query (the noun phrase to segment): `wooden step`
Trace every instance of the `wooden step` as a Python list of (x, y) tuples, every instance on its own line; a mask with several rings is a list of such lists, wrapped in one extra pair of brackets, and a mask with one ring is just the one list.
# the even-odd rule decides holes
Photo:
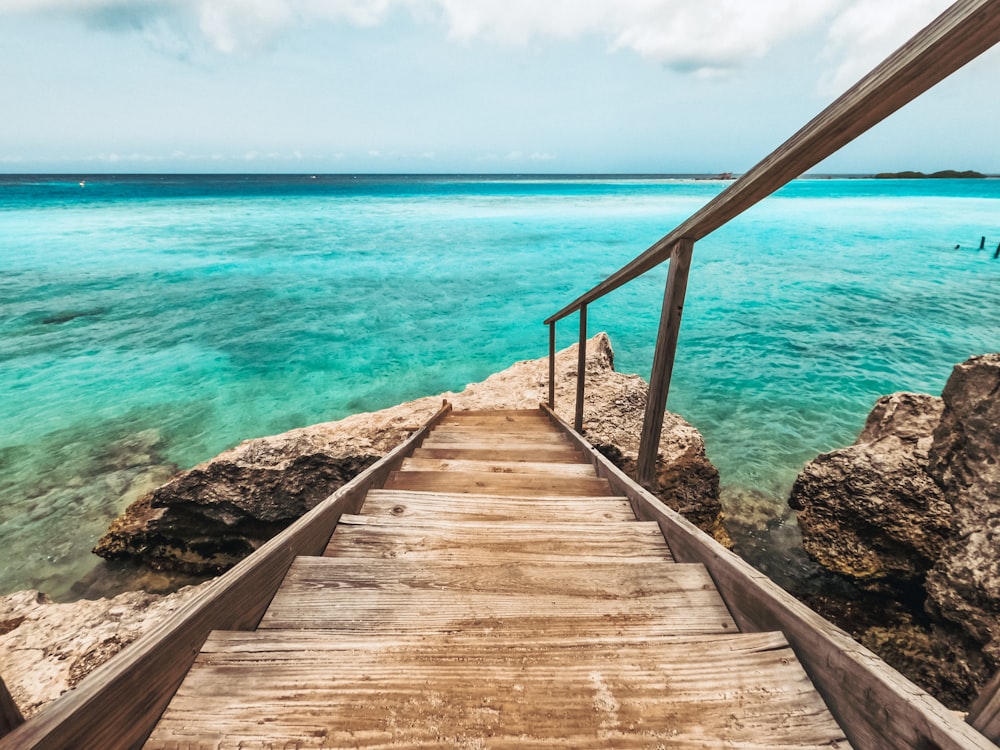
[(566, 563), (556, 566), (531, 562), (485, 565), (440, 564), (432, 566), (395, 560), (302, 557), (295, 560), (258, 627), (262, 629), (315, 628), (357, 633), (448, 632), (504, 631), (530, 633), (610, 635), (615, 632), (659, 633), (665, 635), (732, 632), (738, 629), (702, 565), (619, 561), (615, 563)]
[(508, 562), (519, 561), (555, 564), (583, 559), (609, 563), (625, 560), (653, 562), (671, 562), (672, 557), (656, 522), (555, 523), (483, 522), (430, 520), (417, 522), (382, 516), (344, 515), (323, 555), (341, 558), (375, 558), (447, 563)]
[(361, 510), (364, 515), (381, 515), (413, 520), (428, 519), (481, 521), (578, 522), (635, 521), (635, 516), (627, 499), (619, 497), (563, 497), (529, 498), (498, 495), (483, 495), (385, 490), (371, 490)]
[(557, 432), (558, 428), (546, 417), (537, 415), (533, 416), (515, 416), (511, 417), (497, 416), (462, 416), (452, 415), (439, 422), (436, 428), (453, 428), (498, 429), (511, 428), (516, 430), (523, 429), (527, 430), (533, 429)]
[(506, 410), (455, 410), (450, 412), (447, 418), (472, 419), (494, 417), (505, 419), (528, 417), (529, 418), (533, 417), (543, 419), (549, 422), (548, 418), (540, 409), (523, 410), (514, 409)]
[(515, 451), (563, 452), (578, 453), (569, 442), (536, 443), (522, 439), (502, 440), (490, 440), (485, 437), (461, 441), (436, 441), (432, 433), (421, 445), (422, 449), (466, 450)]
[(515, 462), (501, 461), (479, 461), (467, 459), (440, 459), (417, 457), (412, 457), (404, 460), (401, 466), (401, 471), (439, 471), (482, 472), (504, 474), (530, 474), (552, 476), (596, 476), (594, 466), (588, 463), (559, 463), (520, 461)]
[(511, 449), (506, 447), (469, 448), (459, 445), (448, 447), (422, 447), (415, 450), (412, 455), (413, 458), (426, 458), (442, 460), (463, 460), (517, 462), (571, 463), (584, 463), (583, 454), (568, 447), (531, 446)]
[(467, 443), (478, 444), (485, 444), (491, 446), (501, 446), (506, 443), (515, 444), (565, 446), (571, 446), (566, 437), (560, 433), (547, 431), (525, 432), (482, 430), (472, 430), (448, 429), (440, 428), (432, 431), (425, 442), (450, 446)]
[(677, 639), (624, 640), (612, 645), (586, 645), (570, 638), (561, 644), (518, 641), (479, 644), (465, 640), (435, 644), (413, 639), (330, 639), (327, 634), (306, 631), (290, 633), (214, 632), (145, 746), (149, 750), (204, 748), (467, 748), (559, 747), (568, 748), (740, 748), (744, 750), (785, 750), (850, 747), (781, 635), (769, 633)]
[(607, 480), (596, 476), (582, 477), (553, 476), (520, 474), (501, 474), (489, 472), (393, 471), (384, 483), (384, 489), (408, 490), (413, 491), (506, 495), (532, 497), (573, 496), (611, 496), (613, 493)]

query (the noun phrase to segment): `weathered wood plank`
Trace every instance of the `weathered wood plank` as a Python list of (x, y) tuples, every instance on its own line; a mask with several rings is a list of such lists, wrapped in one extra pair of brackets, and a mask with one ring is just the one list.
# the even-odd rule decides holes
[(428, 439), (428, 442), (453, 445), (468, 442), (483, 443), (491, 445), (501, 445), (508, 442), (540, 446), (561, 446), (565, 447), (567, 442), (564, 436), (549, 430), (517, 430), (512, 428), (502, 429), (484, 429), (480, 427), (468, 428), (443, 428), (435, 430)]
[(521, 438), (512, 438), (504, 440), (495, 440), (484, 435), (465, 441), (438, 441), (432, 435), (422, 443), (421, 449), (468, 450), (536, 451), (540, 455), (552, 452), (560, 452), (564, 454), (576, 452), (568, 442), (539, 443)]
[(415, 458), (429, 458), (443, 460), (499, 461), (512, 462), (516, 461), (554, 463), (579, 463), (583, 461), (582, 454), (567, 447), (532, 447), (512, 449), (508, 447), (476, 448), (457, 446), (446, 448), (420, 447), (411, 454)]
[(746, 750), (848, 746), (788, 648), (776, 645), (773, 638), (750, 635), (718, 640), (712, 638), (553, 648), (551, 644), (451, 642), (443, 646), (399, 640), (341, 645), (284, 633), (215, 634), (146, 747), (152, 750), (182, 747), (504, 747), (641, 748), (658, 747), (740, 747)]
[(630, 502), (623, 498), (563, 497), (531, 498), (494, 495), (479, 495), (377, 490), (369, 492), (362, 510), (367, 515), (384, 515), (404, 519), (424, 519), (435, 518), (443, 520), (561, 522), (568, 518), (582, 522), (627, 521), (636, 520)]
[(529, 561), (555, 564), (584, 558), (608, 563), (626, 560), (654, 562), (671, 562), (672, 558), (657, 524), (633, 521), (595, 524), (570, 523), (476, 522), (448, 522), (437, 520), (423, 522), (401, 521), (392, 517), (343, 515), (323, 555), (342, 558), (375, 558), (411, 561), (457, 563)]
[(0, 737), (2, 737), (18, 726), (23, 723), (24, 719), (20, 711), (14, 702), (1, 677), (0, 680)]
[(530, 497), (575, 496), (611, 496), (612, 492), (606, 480), (596, 477), (534, 475), (530, 474), (501, 474), (492, 472), (434, 471), (399, 471), (391, 472), (384, 485), (385, 489), (433, 492), (447, 492), (454, 494), (516, 495)]
[(651, 372), (649, 389), (641, 433), (636, 472), (636, 479), (642, 486), (652, 486), (666, 406), (682, 316), (687, 283), (694, 243), (684, 237), (677, 242), (672, 251)]
[(533, 462), (529, 461), (509, 462), (500, 460), (482, 461), (467, 459), (438, 459), (418, 457), (405, 459), (401, 466), (401, 471), (481, 472), (507, 474), (528, 474), (552, 476), (570, 476), (595, 477), (596, 473), (592, 464), (586, 463)]
[(702, 565), (682, 566), (670, 563), (575, 563), (556, 566), (528, 563), (485, 565), (424, 565), (396, 560), (358, 560), (302, 556), (295, 561), (259, 625), (261, 629), (292, 628), (319, 628), (358, 633), (439, 632), (495, 630), (518, 632), (570, 632), (591, 633), (626, 632), (634, 624), (665, 634), (728, 632), (737, 629)]
[(972, 726), (995, 742), (1000, 742), (1000, 670), (986, 684), (980, 694), (970, 707), (967, 720)]
[(780, 630), (788, 639), (810, 677), (853, 744), (858, 750), (997, 750), (990, 741), (841, 630), (802, 604), (736, 555), (725, 548), (631, 480), (571, 430), (570, 426), (549, 410), (550, 416), (582, 451), (588, 452), (598, 464), (598, 473), (608, 478), (615, 490), (629, 496), (639, 519), (658, 521), (677, 561), (704, 563), (742, 630), (747, 632)]
[(460, 419), (469, 418), (474, 419), (493, 416), (505, 419), (523, 417), (535, 417), (541, 414), (539, 409), (484, 409), (480, 410), (453, 410), (449, 416)]
[[(88, 676), (78, 686), (0, 740), (1, 750), (77, 750), (84, 748), (123, 750), (133, 748), (147, 736), (193, 661), (203, 641), (212, 630), (254, 628), (296, 555), (322, 553), (341, 514), (357, 511), (369, 487), (376, 486), (430, 430), (426, 425), (375, 465), (370, 467), (268, 542), (256, 552), (210, 584), (206, 592)], [(451, 407), (446, 404), (430, 422), (429, 426), (446, 414)]]

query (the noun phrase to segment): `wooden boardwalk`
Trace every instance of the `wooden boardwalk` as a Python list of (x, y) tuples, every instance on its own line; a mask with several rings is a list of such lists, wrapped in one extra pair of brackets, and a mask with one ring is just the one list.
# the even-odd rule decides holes
[(322, 557), (297, 557), (255, 631), (214, 631), (144, 747), (160, 749), (511, 747), (624, 748), (848, 748), (846, 740), (781, 633), (741, 633), (703, 565), (675, 563), (656, 522), (637, 522), (626, 499), (613, 496), (611, 488), (540, 412), (469, 413), (448, 416), (380, 489), (370, 491), (360, 514), (343, 516)]

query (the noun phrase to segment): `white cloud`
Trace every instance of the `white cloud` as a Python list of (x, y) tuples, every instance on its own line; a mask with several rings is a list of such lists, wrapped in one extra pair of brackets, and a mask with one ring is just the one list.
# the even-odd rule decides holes
[(835, 95), (845, 90), (951, 5), (951, 0), (854, 0), (835, 20), (828, 30), (827, 45), (822, 57), (830, 64), (819, 85), (825, 94)]
[(222, 54), (250, 53), (272, 44), (286, 28), (320, 22), (339, 22), (365, 27), (381, 24), (394, 12), (409, 14), (416, 22), (442, 24), (451, 40), (462, 43), (485, 41), (507, 45), (578, 39), (586, 36), (605, 40), (609, 50), (629, 50), (649, 60), (679, 71), (704, 75), (720, 75), (767, 54), (775, 45), (799, 35), (827, 27), (827, 43), (820, 56), (827, 68), (822, 80), (823, 89), (842, 90), (945, 8), (948, 0), (642, 0), (377, 0), (0, 0), (0, 14), (19, 12), (53, 12), (76, 15), (89, 24), (110, 30), (140, 33), (159, 51), (185, 58), (206, 47)]

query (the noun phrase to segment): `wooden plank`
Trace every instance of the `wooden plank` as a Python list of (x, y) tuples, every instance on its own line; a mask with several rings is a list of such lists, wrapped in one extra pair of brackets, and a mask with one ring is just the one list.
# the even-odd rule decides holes
[(481, 461), (466, 459), (439, 459), (419, 457), (405, 459), (401, 466), (401, 471), (478, 472), (509, 474), (526, 474), (554, 476), (596, 477), (594, 467), (588, 463), (571, 463), (519, 461), (511, 462), (500, 460)]
[(1000, 742), (1000, 670), (986, 684), (980, 694), (970, 707), (967, 720), (973, 727), (995, 742)]
[(427, 458), (449, 460), (501, 461), (510, 462), (517, 461), (555, 463), (579, 463), (583, 461), (582, 454), (567, 447), (536, 447), (513, 449), (504, 447), (496, 448), (468, 448), (457, 446), (449, 448), (420, 447), (412, 453), (413, 458)]
[(448, 643), (443, 647), (417, 641), (326, 643), (314, 634), (256, 633), (252, 634), (215, 634), (149, 741), (148, 750), (200, 747), (224, 748), (439, 747), (703, 748), (738, 747), (748, 750), (848, 747), (842, 731), (835, 725), (788, 647), (775, 647), (773, 639), (754, 635), (724, 639), (631, 642), (624, 647), (571, 645), (557, 649), (514, 641), (503, 644)]
[(561, 522), (569, 518), (576, 522), (630, 521), (636, 519), (629, 501), (621, 497), (562, 497), (532, 498), (491, 495), (416, 492), (397, 490), (374, 490), (369, 492), (363, 506), (363, 513), (367, 515), (382, 515), (414, 520), (437, 518), (444, 520)]
[(24, 719), (5, 685), (1, 677), (0, 679), (0, 737), (2, 737), (24, 722)]
[(447, 403), (427, 424), (376, 464), (368, 468), (256, 551), (210, 584), (203, 594), (84, 679), (80, 684), (0, 740), (0, 750), (78, 750), (82, 748), (125, 750), (134, 747), (147, 736), (193, 661), (203, 641), (212, 630), (254, 628), (296, 554), (321, 554), (343, 512), (357, 512), (369, 487), (376, 486), (422, 440), (434, 422), (447, 414), (451, 407)]
[(439, 428), (434, 431), (428, 440), (435, 443), (460, 444), (468, 442), (495, 445), (501, 445), (506, 442), (519, 443), (541, 446), (566, 446), (566, 439), (556, 432), (549, 430), (518, 431), (512, 428), (503, 430), (487, 430), (479, 428), (462, 429), (458, 428)]
[(515, 439), (493, 440), (484, 435), (465, 441), (439, 441), (432, 435), (421, 443), (421, 449), (450, 450), (469, 450), (514, 451), (518, 452), (535, 451), (540, 455), (552, 453), (560, 453), (564, 455), (577, 453), (569, 442), (553, 442), (541, 443), (523, 439)]
[(1000, 0), (959, 0), (765, 158), (702, 208), (634, 259), (546, 320), (546, 325), (556, 322), (643, 274), (667, 259), (675, 243), (682, 238), (701, 239), (805, 172), (1000, 41)]
[(911, 750), (925, 748), (939, 750), (997, 750), (994, 744), (837, 627), (821, 617), (635, 483), (588, 444), (554, 413), (549, 414), (579, 448), (586, 451), (598, 464), (598, 473), (608, 478), (615, 490), (629, 496), (639, 519), (658, 521), (677, 560), (705, 564), (743, 632), (779, 630), (784, 633), (822, 696), (855, 747), (864, 750)]
[(425, 565), (397, 560), (359, 560), (302, 556), (295, 561), (259, 625), (261, 629), (290, 628), (317, 628), (356, 633), (378, 633), (504, 630), (514, 632), (597, 633), (627, 632), (632, 625), (665, 634), (729, 632), (737, 629), (703, 566), (620, 562), (615, 564), (577, 563), (556, 566), (530, 563), (483, 565)]
[(644, 486), (651, 487), (654, 480), (658, 451), (682, 316), (685, 296), (694, 243), (687, 239), (680, 239), (673, 248), (665, 290), (650, 380), (650, 385), (641, 433), (636, 472), (637, 481)]
[(454, 494), (516, 495), (532, 497), (571, 496), (609, 496), (613, 495), (606, 480), (597, 477), (555, 476), (524, 474), (502, 474), (487, 472), (393, 471), (384, 484), (385, 489), (433, 492), (448, 492)]
[(578, 358), (576, 380), (575, 413), (574, 423), (575, 429), (579, 432), (583, 432), (583, 417), (585, 393), (586, 367), (587, 323), (587, 305), (582, 305), (579, 309), (579, 325)]
[(556, 351), (556, 324), (554, 322), (549, 325), (549, 347), (548, 370), (548, 405), (551, 409), (555, 409)]
[(482, 409), (480, 410), (455, 410), (451, 412), (450, 416), (457, 419), (476, 418), (494, 416), (506, 419), (512, 417), (531, 417), (538, 416), (542, 414), (539, 409)]
[(435, 520), (416, 523), (383, 516), (351, 516), (342, 516), (323, 556), (346, 558), (368, 558), (420, 560), (428, 564), (436, 562), (504, 562), (517, 561), (559, 563), (584, 558), (606, 562), (637, 560), (651, 562), (671, 562), (672, 558), (657, 524), (632, 521), (595, 524), (570, 523), (482, 522), (451, 522)]
[(527, 415), (515, 412), (499, 413), (466, 412), (461, 414), (454, 413), (440, 423), (440, 427), (487, 427), (506, 426), (529, 429), (535, 428), (553, 430), (551, 422), (540, 412), (535, 411)]

